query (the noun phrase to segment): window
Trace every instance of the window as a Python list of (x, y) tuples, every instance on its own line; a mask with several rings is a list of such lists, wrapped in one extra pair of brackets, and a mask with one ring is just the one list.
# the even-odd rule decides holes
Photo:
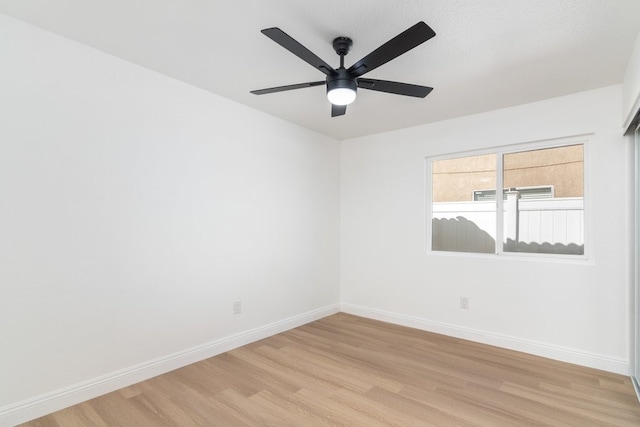
[(482, 154), (451, 158), (430, 159), (431, 217), (430, 243), (432, 251), (443, 251), (506, 254), (511, 253), (573, 255), (584, 255), (584, 142), (574, 143), (566, 145), (514, 150), (506, 149)]

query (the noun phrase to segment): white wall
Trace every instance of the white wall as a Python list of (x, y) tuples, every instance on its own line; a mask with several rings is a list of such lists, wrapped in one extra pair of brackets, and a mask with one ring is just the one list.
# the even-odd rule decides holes
[(640, 34), (639, 32), (625, 73), (623, 84), (622, 103), (622, 110), (625, 130), (627, 128), (640, 108)]
[[(339, 303), (339, 142), (9, 18), (0, 14), (0, 322), (0, 424), (15, 422), (133, 381), (336, 311)], [(243, 314), (232, 315), (233, 300), (242, 299)]]
[[(632, 143), (622, 136), (620, 111), (621, 87), (615, 86), (535, 103), (342, 142), (341, 164), (341, 269), (342, 307), (345, 311), (493, 344), (621, 373), (628, 372), (629, 291), (631, 282), (632, 224)], [(425, 248), (425, 156), (592, 133), (587, 149), (587, 250), (591, 256), (588, 262), (533, 261), (488, 255), (484, 256), (427, 254)], [(469, 310), (459, 309), (459, 297), (469, 297)]]

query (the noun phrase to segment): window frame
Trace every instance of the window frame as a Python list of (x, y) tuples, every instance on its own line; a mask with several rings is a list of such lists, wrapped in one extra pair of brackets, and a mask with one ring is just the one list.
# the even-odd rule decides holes
[[(496, 259), (496, 256), (508, 259), (515, 259), (541, 261), (582, 262), (592, 260), (593, 252), (591, 238), (592, 234), (591, 219), (591, 196), (589, 180), (589, 148), (592, 142), (593, 134), (582, 134), (573, 136), (496, 146), (481, 149), (455, 152), (425, 157), (425, 178), (426, 183), (425, 200), (425, 217), (426, 233), (425, 247), (427, 255), (478, 257)], [(504, 252), (504, 180), (503, 161), (504, 155), (509, 154), (569, 146), (582, 144), (583, 148), (583, 215), (584, 251), (583, 255), (522, 252)], [(433, 213), (432, 166), (434, 161), (455, 159), (465, 157), (480, 156), (490, 154), (496, 155), (496, 241), (494, 252), (488, 253), (432, 250), (432, 243), (433, 233), (432, 226)]]

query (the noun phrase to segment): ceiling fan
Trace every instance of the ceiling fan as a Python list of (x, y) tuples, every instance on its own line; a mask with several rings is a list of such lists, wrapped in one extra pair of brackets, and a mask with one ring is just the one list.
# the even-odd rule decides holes
[(419, 22), (393, 38), (348, 68), (344, 68), (344, 57), (351, 50), (353, 42), (349, 37), (339, 37), (333, 40), (333, 48), (340, 57), (340, 66), (336, 70), (279, 28), (268, 28), (261, 31), (265, 35), (326, 75), (326, 79), (322, 81), (308, 82), (251, 91), (252, 94), (260, 95), (317, 86), (326, 85), (327, 96), (332, 105), (331, 117), (345, 115), (347, 105), (355, 100), (358, 88), (390, 93), (400, 95), (423, 98), (431, 92), (433, 88), (411, 84), (384, 80), (361, 78), (364, 74), (394, 59), (435, 36), (435, 32), (424, 22)]

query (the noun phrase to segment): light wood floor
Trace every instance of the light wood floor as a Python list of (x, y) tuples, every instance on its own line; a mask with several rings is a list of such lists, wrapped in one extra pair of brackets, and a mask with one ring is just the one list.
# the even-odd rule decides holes
[(309, 324), (100, 397), (25, 424), (30, 426), (291, 426), (339, 425), (356, 426), (468, 426), (560, 425), (575, 426), (640, 426), (640, 407), (628, 377), (550, 360), (529, 355), (340, 313)]

